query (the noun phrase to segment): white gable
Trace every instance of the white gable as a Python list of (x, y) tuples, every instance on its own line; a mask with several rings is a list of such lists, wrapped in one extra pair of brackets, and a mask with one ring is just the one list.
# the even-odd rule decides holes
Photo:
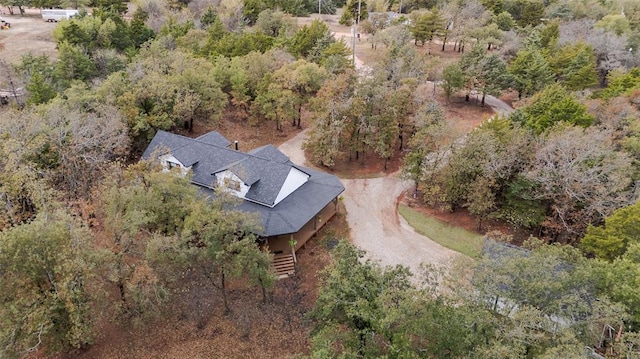
[(307, 182), (310, 176), (307, 174), (293, 167), (292, 166), (290, 171), (274, 202), (274, 206), (283, 200), (292, 193), (305, 183)]
[(163, 168), (163, 172), (167, 172), (173, 168), (179, 167), (181, 169), (181, 173), (184, 177), (192, 167), (186, 167), (178, 160), (172, 155), (170, 154), (166, 154), (159, 157), (160, 162)]
[(246, 194), (249, 190), (251, 186), (248, 186), (238, 177), (232, 172), (228, 170), (224, 170), (226, 171), (219, 172), (215, 174), (217, 182), (218, 187), (226, 190), (230, 193), (240, 198), (244, 199)]

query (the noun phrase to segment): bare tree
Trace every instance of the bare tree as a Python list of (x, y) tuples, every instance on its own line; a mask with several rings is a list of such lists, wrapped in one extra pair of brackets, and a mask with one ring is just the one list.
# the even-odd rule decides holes
[(628, 40), (626, 35), (617, 35), (612, 32), (608, 32), (600, 28), (594, 28), (595, 21), (588, 19), (582, 19), (575, 21), (569, 22), (560, 26), (560, 33), (559, 44), (575, 43), (579, 41), (583, 41), (590, 45), (595, 51), (597, 61), (597, 65), (600, 75), (601, 84), (605, 86), (606, 77), (611, 70), (622, 67), (628, 63), (628, 58), (633, 55), (628, 50)]
[[(8, 85), (8, 91), (15, 101), (19, 108), (24, 108), (25, 104), (23, 99), (24, 93), (23, 88), (18, 84), (17, 79), (13, 76), (14, 72), (12, 67), (4, 60), (0, 59), (0, 68), (3, 75), (3, 78), (0, 79), (0, 85)], [(0, 90), (0, 92), (5, 92), (5, 90)], [(4, 99), (0, 98), (0, 100), (6, 101)], [(5, 96), (1, 95), (3, 97)]]
[(570, 242), (580, 238), (589, 223), (597, 223), (616, 209), (633, 203), (634, 198), (631, 186), (631, 160), (627, 155), (613, 150), (612, 133), (594, 127), (583, 129), (577, 127), (551, 133), (539, 141), (533, 165), (525, 176), (539, 186), (537, 199), (547, 201), (550, 209), (545, 227), (550, 231), (549, 235), (557, 241)]
[(100, 174), (100, 169), (108, 162), (126, 153), (128, 146), (127, 128), (123, 118), (114, 107), (103, 105), (97, 105), (92, 113), (83, 113), (77, 110), (71, 109), (56, 102), (49, 106), (46, 116), (47, 124), (47, 141), (56, 152), (58, 157), (58, 166), (52, 173), (54, 182), (79, 195), (88, 193), (90, 186), (96, 175)]

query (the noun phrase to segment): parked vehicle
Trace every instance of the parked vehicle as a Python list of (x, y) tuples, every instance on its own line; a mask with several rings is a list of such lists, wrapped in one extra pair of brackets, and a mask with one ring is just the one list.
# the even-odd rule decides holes
[(68, 20), (74, 17), (79, 15), (78, 10), (64, 9), (43, 9), (41, 12), (43, 20), (50, 22), (57, 22), (63, 20)]
[(0, 29), (9, 29), (11, 26), (11, 24), (4, 20), (5, 19), (0, 18)]

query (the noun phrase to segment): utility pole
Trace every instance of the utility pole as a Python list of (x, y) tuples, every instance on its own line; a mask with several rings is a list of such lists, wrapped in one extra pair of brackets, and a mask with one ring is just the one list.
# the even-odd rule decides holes
[(320, 16), (321, 14), (321, 0), (318, 0), (318, 12)]
[(355, 68), (355, 50), (356, 42), (355, 37), (356, 39), (356, 33), (355, 26), (351, 29), (352, 35), (352, 62)]
[(358, 0), (358, 13), (357, 20), (353, 28), (352, 27), (353, 44), (353, 48), (352, 61), (355, 68), (355, 53), (356, 43), (357, 29), (360, 21), (361, 1), (362, 0)]

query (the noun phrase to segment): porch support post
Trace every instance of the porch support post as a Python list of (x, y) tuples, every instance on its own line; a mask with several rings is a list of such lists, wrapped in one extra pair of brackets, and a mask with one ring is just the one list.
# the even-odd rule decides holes
[(295, 242), (293, 234), (291, 234), (290, 237), (290, 241), (291, 251), (294, 261), (294, 263), (297, 263), (297, 260), (295, 250)]

